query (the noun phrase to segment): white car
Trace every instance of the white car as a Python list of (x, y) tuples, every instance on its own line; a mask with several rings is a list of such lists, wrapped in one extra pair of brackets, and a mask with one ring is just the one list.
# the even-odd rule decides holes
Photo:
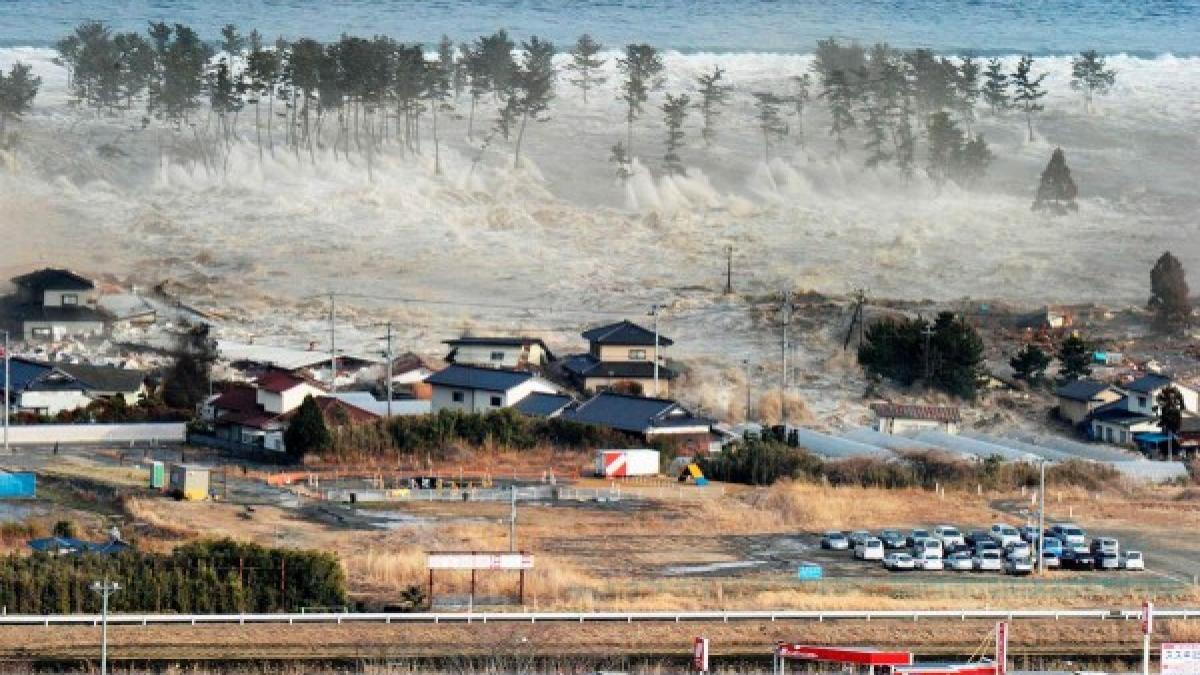
[(915, 569), (915, 562), (912, 556), (907, 553), (899, 552), (893, 552), (887, 554), (883, 561), (883, 566), (887, 569), (892, 571), (911, 570)]
[(1046, 569), (1057, 569), (1061, 567), (1061, 560), (1055, 552), (1047, 550), (1042, 553), (1042, 566)]
[(1141, 551), (1131, 550), (1126, 550), (1121, 556), (1121, 568), (1133, 571), (1142, 571), (1145, 569), (1144, 560)]
[(863, 560), (875, 560), (882, 561), (884, 558), (884, 545), (880, 539), (873, 537), (869, 537), (856, 545), (854, 551), (855, 558)]
[(1032, 550), (1030, 545), (1024, 541), (1020, 541), (1008, 545), (1005, 549), (1005, 557), (1010, 559), (1015, 558), (1028, 558), (1032, 556)]
[(1030, 575), (1033, 571), (1033, 565), (1031, 560), (1027, 557), (1011, 557), (1005, 562), (1004, 569), (1006, 574), (1017, 576)]
[(941, 541), (934, 538), (928, 537), (915, 540), (913, 548), (913, 554), (919, 556), (928, 553), (935, 553), (940, 557), (944, 552), (943, 546)]
[(1067, 547), (1078, 545), (1084, 545), (1086, 542), (1086, 535), (1084, 531), (1076, 525), (1072, 523), (1057, 523), (1051, 527), (1049, 535), (1055, 537)]
[(996, 550), (983, 550), (974, 559), (974, 569), (977, 571), (984, 571), (999, 572), (1003, 571), (1004, 563), (1001, 553)]
[(1022, 541), (1021, 536), (1017, 529), (1009, 525), (1001, 523), (996, 523), (991, 526), (989, 533), (992, 538), (1002, 549), (1012, 543), (1018, 543)]
[(946, 525), (940, 525), (933, 530), (933, 537), (941, 542), (944, 550), (951, 550), (965, 546), (965, 538), (961, 531), (954, 526)]
[(967, 551), (961, 551), (952, 554), (946, 558), (944, 564), (954, 571), (970, 571), (974, 570), (974, 562), (972, 557)]
[(927, 571), (940, 571), (944, 569), (944, 562), (941, 556), (931, 551), (914, 557), (915, 568)]

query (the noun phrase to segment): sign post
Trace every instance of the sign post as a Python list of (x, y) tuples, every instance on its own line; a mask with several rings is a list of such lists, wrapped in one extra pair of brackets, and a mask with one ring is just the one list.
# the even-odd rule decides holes
[(1141, 627), (1143, 635), (1143, 675), (1150, 675), (1150, 638), (1153, 632), (1153, 602), (1143, 600), (1141, 620)]
[(996, 655), (995, 668), (996, 675), (1006, 675), (1007, 671), (1008, 626), (1007, 622), (1002, 621), (997, 623), (996, 634)]
[(696, 672), (701, 673), (707, 673), (709, 670), (709, 639), (704, 637), (695, 637), (693, 647), (693, 667)]

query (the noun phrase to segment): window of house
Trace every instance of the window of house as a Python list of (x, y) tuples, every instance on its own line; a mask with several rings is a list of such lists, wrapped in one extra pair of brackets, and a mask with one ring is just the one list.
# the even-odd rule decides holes
[(32, 328), (31, 334), (34, 339), (49, 339), (52, 334), (51, 329), (47, 327), (43, 327), (39, 328)]
[(458, 403), (464, 402), (465, 398), (464, 392), (458, 391), (454, 391), (456, 392), (452, 392), (452, 401)]
[(1139, 396), (1138, 399), (1138, 405), (1143, 408), (1146, 407), (1147, 403), (1147, 398), (1144, 396)]
[(496, 407), (501, 407), (503, 404), (503, 400), (501, 396), (494, 395), (490, 397), (490, 402), (491, 406)]
[(646, 350), (642, 349), (636, 349), (632, 350), (629, 350), (629, 359), (632, 361), (641, 361), (646, 360)]
[(1120, 443), (1124, 444), (1127, 440), (1127, 432), (1123, 430), (1122, 430), (1119, 435)]
[(61, 304), (64, 306), (78, 306), (78, 294), (63, 294), (61, 297)]
[(493, 351), (490, 355), (490, 361), (504, 361), (504, 352), (500, 351)]
[(1108, 442), (1113, 442), (1114, 438), (1113, 429), (1111, 428), (1106, 428), (1105, 433), (1106, 438)]

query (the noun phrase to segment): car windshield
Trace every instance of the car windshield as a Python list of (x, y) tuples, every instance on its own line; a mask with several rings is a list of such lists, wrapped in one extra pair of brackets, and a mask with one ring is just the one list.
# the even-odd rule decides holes
[(1082, 535), (1082, 531), (1077, 528), (1064, 528), (1065, 533), (1070, 536), (1078, 536)]
[(994, 551), (985, 551), (982, 556), (983, 558), (990, 559), (994, 559), (999, 557), (998, 553)]
[(918, 538), (925, 537), (929, 534), (927, 530), (920, 529), (916, 529), (912, 531), (913, 536)]
[(1126, 553), (1126, 557), (1129, 559), (1141, 559), (1141, 552), (1131, 551)]
[(960, 534), (958, 530), (954, 528), (945, 528), (942, 533), (947, 536), (957, 536)]
[(883, 544), (877, 540), (871, 540), (865, 543), (868, 548), (878, 548)]

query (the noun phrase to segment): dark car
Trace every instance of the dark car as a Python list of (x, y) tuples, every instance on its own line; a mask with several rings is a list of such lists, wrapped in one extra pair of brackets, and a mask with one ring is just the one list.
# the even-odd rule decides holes
[(881, 532), (879, 537), (883, 542), (886, 548), (891, 549), (898, 549), (907, 547), (907, 540), (905, 536), (897, 530), (891, 529), (886, 529)]
[(1061, 560), (1062, 568), (1074, 570), (1092, 570), (1095, 566), (1095, 560), (1090, 552), (1086, 547), (1080, 546), (1076, 546), (1064, 550)]
[(966, 546), (972, 549), (976, 548), (979, 543), (987, 541), (994, 541), (991, 536), (990, 533), (984, 530), (972, 530), (965, 535), (964, 539)]
[(913, 529), (906, 538), (906, 546), (911, 547), (915, 546), (917, 540), (931, 537), (930, 531), (925, 529), (921, 529)]

